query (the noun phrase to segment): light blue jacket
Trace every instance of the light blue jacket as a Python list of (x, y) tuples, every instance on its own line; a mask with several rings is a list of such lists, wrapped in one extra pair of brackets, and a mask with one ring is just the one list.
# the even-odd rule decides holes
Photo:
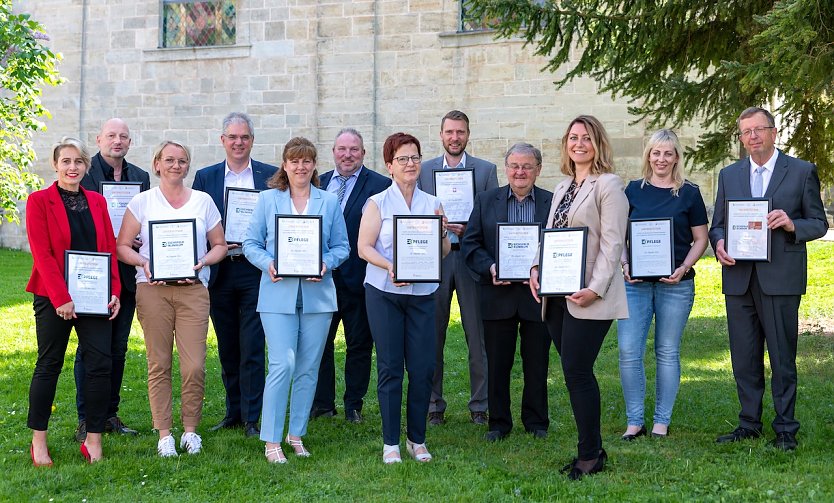
[(243, 246), (245, 257), (262, 271), (257, 309), (258, 312), (286, 314), (295, 314), (296, 304), (299, 281), (301, 285), (303, 304), (303, 313), (317, 313), (334, 312), (338, 310), (335, 287), (332, 276), (332, 270), (346, 260), (350, 250), (344, 217), (335, 195), (311, 186), (311, 192), (306, 215), (322, 215), (322, 258), (327, 270), (320, 283), (298, 278), (286, 278), (274, 283), (269, 278), (269, 265), (272, 260), (275, 247), (275, 214), (292, 215), (292, 204), (289, 190), (270, 189), (260, 193), (257, 202)]

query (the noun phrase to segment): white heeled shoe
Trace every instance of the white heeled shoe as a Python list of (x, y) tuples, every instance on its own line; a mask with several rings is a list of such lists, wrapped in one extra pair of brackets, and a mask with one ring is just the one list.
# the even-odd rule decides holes
[(265, 457), (269, 463), (278, 464), (284, 464), (288, 462), (284, 454), (280, 445), (274, 448), (270, 448), (265, 446)]
[(311, 453), (306, 449), (301, 438), (295, 439), (291, 439), (288, 433), (286, 438), (286, 442), (292, 447), (296, 455), (300, 457), (310, 457)]
[(388, 464), (401, 463), (401, 459), (399, 445), (390, 445), (384, 444), (383, 451), (383, 455), (382, 459), (384, 464)]
[(417, 444), (407, 439), (406, 445), (407, 451), (416, 461), (421, 462), (427, 462), (431, 461), (432, 457), (427, 448), (425, 443)]

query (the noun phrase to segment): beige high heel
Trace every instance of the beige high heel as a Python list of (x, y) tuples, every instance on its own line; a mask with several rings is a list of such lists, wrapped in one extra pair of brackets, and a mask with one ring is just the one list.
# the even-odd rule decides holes
[[(431, 461), (432, 457), (427, 448), (425, 443), (417, 444), (407, 439), (406, 445), (407, 451), (416, 461), (421, 462), (427, 462)], [(424, 452), (418, 452), (421, 448)]]

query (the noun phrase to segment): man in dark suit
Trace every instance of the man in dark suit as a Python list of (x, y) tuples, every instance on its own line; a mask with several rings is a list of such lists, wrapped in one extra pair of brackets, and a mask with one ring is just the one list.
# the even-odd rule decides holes
[(320, 176), (321, 188), (337, 195), (347, 226), (350, 254), (347, 260), (332, 272), (337, 294), (338, 311), (334, 313), (320, 365), (318, 383), (310, 417), (331, 416), (336, 415), (335, 398), (335, 380), (334, 341), (340, 320), (343, 325), (346, 348), (344, 405), (346, 421), (357, 423), (361, 422), (363, 401), (368, 389), (370, 377), (373, 343), (367, 317), (363, 282), (367, 263), (357, 255), (357, 241), (362, 211), (369, 196), (383, 191), (391, 184), (391, 180), (363, 166), (365, 151), (361, 134), (353, 128), (345, 128), (337, 133), (333, 148), (335, 169)]
[[(261, 271), (246, 260), (240, 243), (230, 244), (226, 258), (212, 268), (209, 282), (210, 314), (217, 338), (223, 381), (226, 392), (226, 412), (224, 418), (211, 431), (243, 425), (246, 437), (259, 436), (258, 420), (261, 414), (265, 376), (265, 337), (260, 318), (256, 310)], [(234, 112), (224, 117), (222, 133), (220, 138), (226, 152), (226, 161), (198, 170), (191, 188), (209, 193), (225, 219), (225, 191), (229, 187), (263, 190), (278, 168), (250, 159), (254, 140), (254, 129), (249, 115)]]
[(508, 185), (478, 194), (461, 245), (461, 252), (468, 267), (479, 275), (481, 287), (481, 306), (488, 371), (489, 430), (485, 437), (489, 441), (501, 440), (509, 434), (513, 426), (510, 393), (511, 372), (515, 356), (517, 336), (520, 332), (524, 385), (521, 404), (521, 418), (526, 431), (540, 438), (546, 436), (549, 425), (547, 398), (547, 377), (549, 358), (550, 335), (541, 317), (541, 307), (535, 300), (526, 281), (511, 282), (498, 280), (496, 266), (497, 222), (545, 224), (553, 194), (534, 185), (541, 170), (542, 156), (538, 149), (528, 143), (517, 143), (510, 148), (505, 156), (505, 166)]
[[(739, 137), (750, 157), (723, 168), (719, 176), (714, 216), (709, 236), (717, 258), (722, 265), (722, 281), (726, 304), (731, 357), (741, 408), (738, 427), (731, 433), (718, 437), (717, 443), (733, 442), (762, 435), (762, 400), (765, 387), (763, 357), (766, 343), (772, 369), (771, 390), (776, 414), (772, 424), (777, 437), (770, 443), (781, 450), (792, 450), (797, 446), (796, 435), (800, 424), (794, 417), (797, 381), (796, 356), (798, 333), (798, 308), (807, 283), (807, 255), (805, 243), (823, 236), (827, 229), (827, 222), (820, 196), (820, 185), (815, 165), (789, 156), (775, 148), (777, 133), (773, 116), (766, 110), (754, 107), (745, 110), (738, 119)], [(767, 262), (737, 261), (727, 253), (725, 243), (725, 201), (752, 197), (770, 198), (772, 210), (767, 214), (767, 225), (771, 232), (771, 260)]]
[[(471, 421), (477, 424), (486, 424), (488, 419), (487, 380), (487, 365), (484, 344), (479, 295), (480, 287), (478, 281), (466, 266), (460, 250), (460, 243), (467, 225), (449, 223), (447, 227), (453, 250), (442, 260), (442, 281), (435, 295), (436, 303), (436, 363), (429, 409), (429, 424), (438, 425), (445, 422), (446, 402), (443, 397), (444, 352), (452, 295), (456, 291), (469, 354), (470, 398), (469, 405)], [(423, 162), (418, 182), (423, 191), (436, 195), (434, 171), (450, 169), (473, 169), (475, 178), (475, 194), (498, 187), (496, 164), (470, 156), (465, 151), (470, 134), (468, 117), (462, 111), (452, 110), (442, 118), (440, 136), (445, 152), (442, 156)]]
[[(126, 122), (117, 118), (112, 118), (105, 122), (95, 140), (100, 152), (91, 159), (91, 166), (80, 184), (87, 190), (99, 192), (99, 182), (108, 181), (141, 182), (141, 191), (150, 189), (150, 178), (148, 173), (125, 160), (131, 144), (130, 132)], [(135, 296), (136, 283), (135, 278), (136, 269), (132, 266), (118, 262), (121, 284), (120, 301), (122, 306), (117, 316), (113, 321), (112, 330), (111, 352), (112, 358), (110, 403), (105, 428), (106, 432), (135, 435), (137, 431), (124, 425), (118, 414), (121, 388), (124, 372), (128, 342), (136, 305)], [(74, 376), (76, 383), (76, 402), (79, 421), (75, 436), (80, 443), (86, 439), (86, 415), (84, 399), (85, 368), (79, 351), (77, 350), (74, 368)], [(137, 249), (141, 243), (136, 242)]]

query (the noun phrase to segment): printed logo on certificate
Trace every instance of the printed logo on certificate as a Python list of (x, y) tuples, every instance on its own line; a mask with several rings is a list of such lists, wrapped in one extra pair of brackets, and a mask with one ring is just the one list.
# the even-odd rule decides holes
[(249, 226), (250, 220), (255, 208), (260, 191), (255, 189), (251, 189), (231, 187), (227, 187), (225, 192), (224, 201), (224, 213), (223, 217), (225, 237), (227, 244), (242, 244)]
[(435, 170), (433, 173), (435, 185), (435, 194), (440, 200), (449, 223), (467, 223), (474, 207), (475, 179), (473, 169), (449, 169), (447, 170)]
[(99, 184), (99, 191), (106, 201), (108, 211), (114, 232), (115, 236), (118, 236), (121, 226), (128, 204), (134, 196), (141, 192), (141, 182), (131, 182), (101, 181)]
[(671, 276), (674, 271), (674, 249), (673, 218), (660, 218), (656, 219), (629, 219), (628, 236), (629, 271), (631, 279), (667, 277)]
[(196, 219), (179, 219), (172, 220), (149, 221), (148, 226), (149, 234), (150, 262), (149, 266), (151, 274), (150, 281), (173, 281), (199, 278), (194, 268), (198, 261), (197, 252), (196, 229)]
[(442, 220), (440, 215), (424, 216), (417, 216), (395, 215), (393, 219), (393, 232), (395, 237), (393, 245), (394, 271), (394, 283), (439, 283), (441, 279), (442, 241), (441, 235), (442, 227)]
[(541, 228), (540, 224), (518, 223), (498, 223), (496, 230), (496, 277), (497, 281), (521, 282), (529, 280), (531, 266), (532, 266), (539, 248), (539, 237)]
[(275, 237), (274, 266), (278, 277), (322, 278), (322, 215), (291, 215), (275, 214)]
[(544, 229), (541, 234), (539, 257), (539, 296), (571, 295), (584, 288), (585, 264), (587, 241), (587, 226), (576, 228)]
[(108, 305), (111, 298), (111, 254), (66, 250), (65, 255), (65, 280), (77, 315), (104, 316), (109, 317), (111, 313)]
[(767, 214), (771, 211), (772, 203), (769, 198), (748, 198), (744, 199), (727, 199), (725, 211), (726, 218), (725, 237), (725, 250), (729, 256), (738, 261), (770, 261), (771, 253), (771, 231), (767, 225)]

